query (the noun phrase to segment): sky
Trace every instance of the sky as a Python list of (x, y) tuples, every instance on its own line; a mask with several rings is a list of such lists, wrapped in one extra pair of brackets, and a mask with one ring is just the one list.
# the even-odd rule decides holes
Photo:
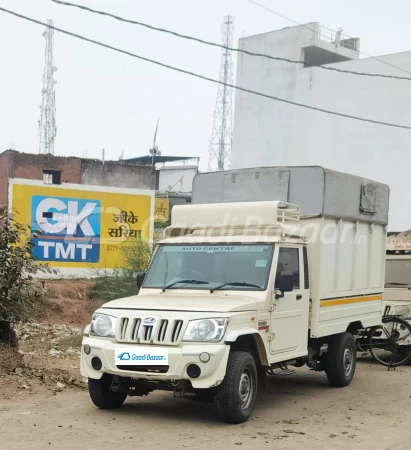
[[(193, 156), (201, 158), (201, 169), (207, 169), (209, 141), (212, 129), (217, 85), (119, 54), (56, 32), (54, 60), (57, 68), (55, 75), (57, 137), (55, 143), (55, 155), (100, 158), (104, 147), (106, 159), (118, 160), (123, 152), (125, 158), (147, 155), (152, 143), (158, 116), (160, 120), (157, 144), (163, 155)], [(39, 153), (38, 122), (40, 111), (45, 42), (43, 27), (0, 12), (0, 151), (12, 148), (21, 152)], [(57, 5), (48, 0), (0, 0), (0, 6), (42, 21), (53, 19), (56, 26), (152, 59), (213, 78), (219, 78), (221, 50), (72, 8)], [(234, 47), (240, 37), (267, 32), (295, 25), (245, 0), (76, 0), (79, 4), (207, 40), (221, 42), (221, 26), (224, 15), (234, 16)], [(300, 23), (317, 22), (332, 29), (343, 28), (343, 33), (361, 38), (361, 51), (374, 56), (407, 51), (411, 48), (409, 21), (410, 0), (394, 0), (388, 9), (386, 0), (346, 0), (342, 3), (323, 0), (256, 0), (261, 4)], [(246, 86), (257, 90), (259, 86)]]

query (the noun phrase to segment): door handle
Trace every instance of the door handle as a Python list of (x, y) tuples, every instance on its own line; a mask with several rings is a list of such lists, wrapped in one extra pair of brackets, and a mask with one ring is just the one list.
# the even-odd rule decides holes
[(297, 294), (296, 296), (296, 300), (301, 300), (302, 298), (302, 294)]

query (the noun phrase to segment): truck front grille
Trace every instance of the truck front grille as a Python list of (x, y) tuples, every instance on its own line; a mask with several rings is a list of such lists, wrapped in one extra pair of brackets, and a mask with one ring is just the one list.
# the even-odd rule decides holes
[(182, 334), (184, 326), (184, 321), (179, 319), (171, 318), (161, 318), (150, 316), (151, 317), (131, 318), (119, 318), (116, 331), (116, 340), (119, 342), (130, 343), (151, 344), (178, 345), (182, 338)]

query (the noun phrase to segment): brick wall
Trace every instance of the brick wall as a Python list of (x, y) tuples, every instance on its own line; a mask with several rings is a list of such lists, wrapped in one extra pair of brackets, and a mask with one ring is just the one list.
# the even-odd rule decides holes
[(9, 156), (10, 152), (6, 151), (0, 155), (0, 207), (6, 207), (8, 200), (8, 182), (9, 160)]
[(43, 170), (56, 170), (61, 171), (61, 183), (72, 183), (81, 184), (81, 158), (58, 157), (49, 155), (42, 155), (18, 153), (17, 152), (13, 154), (13, 168), (14, 168), (12, 176), (15, 178), (20, 178), (36, 180), (43, 180)]
[(20, 153), (13, 150), (8, 150), (0, 154), (0, 207), (7, 205), (8, 195), (8, 178), (18, 178), (43, 181), (43, 170), (52, 170), (61, 171), (61, 183), (83, 184), (141, 189), (154, 189), (154, 174), (151, 166), (141, 166), (113, 161), (102, 162), (98, 160), (88, 160), (72, 157), (62, 157), (47, 155)]

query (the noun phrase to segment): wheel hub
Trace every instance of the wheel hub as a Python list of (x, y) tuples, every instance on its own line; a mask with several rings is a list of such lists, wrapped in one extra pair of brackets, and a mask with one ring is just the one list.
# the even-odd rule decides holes
[(240, 407), (244, 410), (248, 408), (252, 399), (253, 389), (250, 373), (246, 369), (241, 375), (238, 392)]
[(351, 349), (347, 348), (344, 351), (343, 362), (345, 371), (345, 375), (348, 376), (350, 373), (352, 368), (353, 362), (353, 355)]

